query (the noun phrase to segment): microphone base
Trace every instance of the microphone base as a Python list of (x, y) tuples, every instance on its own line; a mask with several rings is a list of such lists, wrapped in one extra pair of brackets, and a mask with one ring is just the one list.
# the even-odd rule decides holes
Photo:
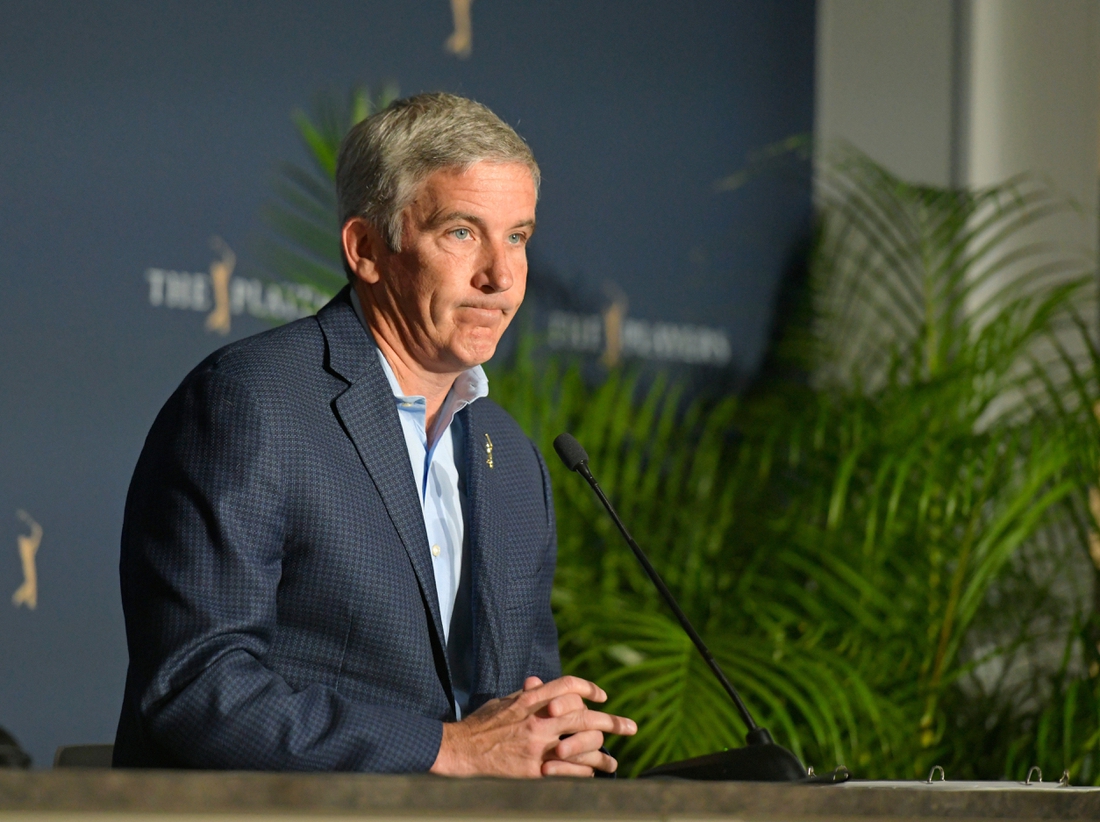
[(807, 770), (793, 753), (775, 743), (764, 743), (733, 749), (658, 766), (641, 773), (638, 778), (669, 778), (711, 781), (745, 781), (790, 782), (805, 781), (808, 777)]

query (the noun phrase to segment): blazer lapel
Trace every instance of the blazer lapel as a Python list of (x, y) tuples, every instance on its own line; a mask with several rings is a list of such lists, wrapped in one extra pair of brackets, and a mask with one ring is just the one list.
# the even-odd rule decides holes
[(475, 668), (475, 694), (471, 696), (470, 707), (471, 711), (498, 694), (501, 671), (500, 649), (506, 647), (500, 618), (508, 570), (503, 551), (506, 524), (493, 500), (499, 501), (499, 490), (496, 486), (497, 476), (489, 466), (486, 435), (492, 436), (492, 432), (486, 429), (478, 410), (478, 402), (474, 402), (461, 412), (465, 417), (466, 444), (465, 448), (469, 547), (471, 551), (471, 568), (473, 581), (472, 598)]
[(377, 346), (356, 315), (349, 298), (349, 287), (345, 289), (316, 315), (327, 342), (327, 368), (351, 384), (334, 400), (335, 411), (379, 493), (412, 564), (423, 599), (429, 612), (434, 633), (437, 666), (445, 675), (445, 685), (453, 701), (437, 592), (421, 505), (392, 391), (378, 359)]

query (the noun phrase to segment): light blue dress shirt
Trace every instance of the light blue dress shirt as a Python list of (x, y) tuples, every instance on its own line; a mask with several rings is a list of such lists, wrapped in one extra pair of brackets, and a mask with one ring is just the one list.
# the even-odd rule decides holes
[[(394, 396), (414, 477), (416, 481), (432, 560), (441, 618), (455, 693), (456, 712), (460, 719), (465, 712), (472, 685), (473, 654), (470, 603), (470, 563), (465, 536), (466, 504), (464, 466), (464, 433), (462, 421), (454, 416), (471, 402), (488, 395), (488, 380), (480, 365), (459, 374), (446, 397), (431, 430), (426, 430), (426, 397), (404, 395), (388, 361), (379, 348), (379, 360)], [(357, 294), (352, 290), (352, 300), (357, 316), (369, 332)]]

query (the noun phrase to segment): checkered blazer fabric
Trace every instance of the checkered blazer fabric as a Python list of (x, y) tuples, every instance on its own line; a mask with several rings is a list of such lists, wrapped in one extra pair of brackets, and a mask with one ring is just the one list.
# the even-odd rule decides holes
[[(437, 756), (444, 721), (454, 720), (453, 699), (427, 536), (397, 411), (373, 341), (355, 316), (347, 288), (316, 315), (233, 344), (206, 358), (183, 382), (159, 414), (146, 440), (126, 499), (119, 574), (130, 660), (114, 753), (115, 766), (397, 772), (426, 771)], [(465, 408), (468, 548), (471, 552), (475, 677), (471, 708), (520, 689), (527, 675), (549, 680), (560, 676), (557, 637), (549, 603), (556, 558), (556, 535), (548, 473), (540, 453), (506, 412), (486, 397)]]

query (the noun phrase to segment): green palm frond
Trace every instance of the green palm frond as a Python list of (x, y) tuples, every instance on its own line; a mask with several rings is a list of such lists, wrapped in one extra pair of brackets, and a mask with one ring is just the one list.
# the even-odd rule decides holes
[(300, 283), (330, 297), (346, 284), (342, 261), (334, 182), (337, 155), (342, 138), (352, 126), (389, 105), (398, 96), (397, 87), (390, 85), (373, 98), (366, 87), (356, 87), (346, 99), (333, 94), (319, 96), (312, 117), (301, 110), (294, 112), (293, 120), (308, 155), (310, 166), (303, 167), (289, 162), (282, 164), (275, 188), (275, 199), (265, 210), (264, 216), (272, 232), (270, 241), (261, 248), (260, 261), (275, 279)]
[(826, 381), (877, 387), (891, 374), (909, 381), (933, 379), (954, 366), (973, 367), (980, 356), (993, 378), (985, 386), (988, 396), (1002, 395), (1005, 386), (999, 381), (1017, 365), (1022, 341), (1035, 338), (1027, 319), (1050, 320), (1042, 311), (1054, 305), (1064, 309), (1068, 298), (1051, 290), (1056, 285), (1068, 291), (1082, 291), (1092, 280), (1094, 261), (1032, 238), (1035, 228), (1076, 207), (1026, 176), (980, 191), (934, 189), (905, 183), (853, 150), (842, 151), (820, 177), (819, 198), (824, 227), (814, 258), (821, 372)]
[[(570, 669), (584, 675), (600, 669), (601, 683), (613, 696), (607, 710), (631, 716), (639, 722), (639, 735), (622, 743), (616, 752), (629, 760), (632, 774), (662, 762), (699, 755), (742, 744), (745, 728), (731, 702), (678, 624), (669, 616), (654, 611), (634, 611), (623, 601), (614, 611), (584, 614), (609, 645), (596, 644), (570, 660)], [(757, 636), (733, 638), (722, 632), (711, 650), (739, 687), (761, 720), (800, 756), (811, 755), (832, 763), (854, 762), (859, 756), (860, 726), (884, 727), (883, 716), (893, 713), (890, 705), (877, 698), (851, 665), (808, 642), (790, 646)], [(609, 644), (613, 639), (629, 637), (628, 643)], [(562, 639), (568, 646), (576, 637), (566, 634)]]

